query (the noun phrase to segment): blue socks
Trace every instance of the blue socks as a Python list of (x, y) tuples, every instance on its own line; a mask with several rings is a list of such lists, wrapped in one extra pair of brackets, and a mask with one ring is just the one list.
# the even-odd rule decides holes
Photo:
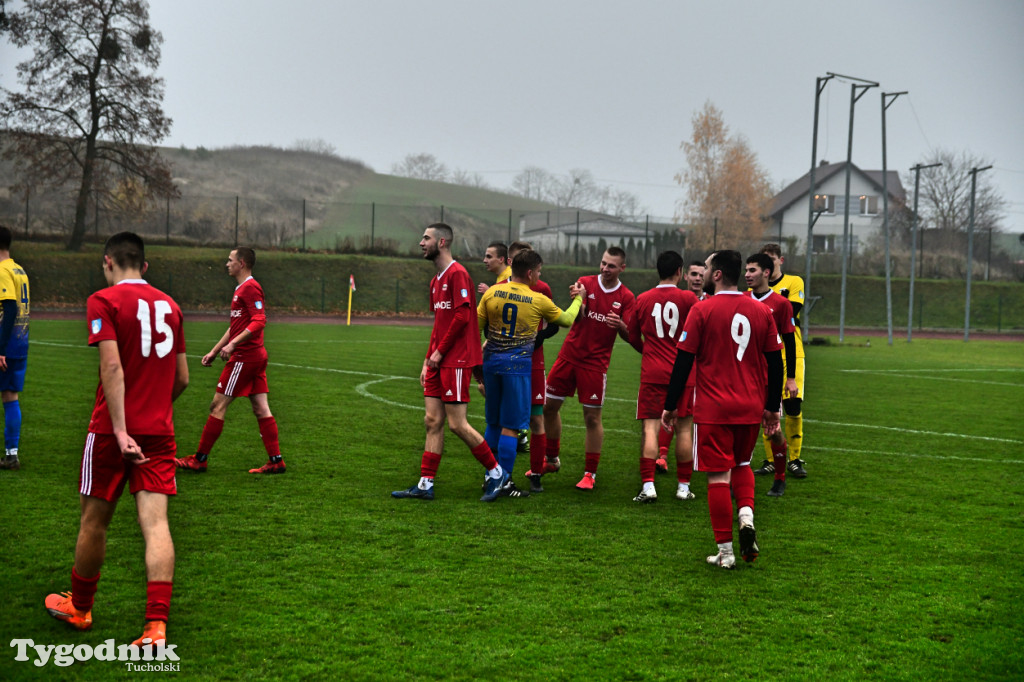
[(497, 453), (497, 459), (503, 470), (511, 476), (515, 462), (517, 452), (518, 440), (517, 436), (511, 436), (501, 434), (499, 440)]
[(14, 401), (3, 403), (5, 420), (4, 432), (5, 446), (6, 450), (17, 449), (19, 446), (22, 417), (19, 401), (14, 399)]

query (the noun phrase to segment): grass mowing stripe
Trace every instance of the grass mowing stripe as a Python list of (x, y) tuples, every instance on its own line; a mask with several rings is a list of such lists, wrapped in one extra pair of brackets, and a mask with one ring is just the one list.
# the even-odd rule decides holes
[(903, 457), (942, 460), (951, 460), (975, 462), (990, 464), (1013, 464), (1017, 465), (1024, 464), (1024, 460), (1006, 459), (994, 459), (956, 456), (952, 455), (933, 455), (886, 451), (863, 450), (828, 446), (804, 446), (803, 451), (822, 452), (839, 452), (870, 455), (876, 455), (890, 457)]
[(1013, 387), (1024, 388), (1024, 384), (1007, 382), (1000, 382), (940, 376), (926, 376), (918, 374), (900, 373), (890, 371), (880, 372), (860, 370), (860, 374), (871, 374), (880, 375), (888, 377), (898, 377), (963, 383)]

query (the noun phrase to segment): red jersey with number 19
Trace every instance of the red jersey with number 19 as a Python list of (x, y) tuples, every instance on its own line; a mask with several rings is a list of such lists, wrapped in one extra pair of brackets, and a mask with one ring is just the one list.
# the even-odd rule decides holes
[(468, 305), (471, 314), (465, 326), (449, 350), (445, 352), (440, 363), (441, 367), (474, 367), (482, 364), (482, 355), (479, 329), (476, 319), (476, 307), (475, 290), (471, 277), (462, 265), (453, 260), (444, 271), (432, 278), (430, 301), (435, 318), (426, 357), (430, 357), (438, 347), (452, 325), (458, 308)]
[(682, 335), (684, 324), (690, 310), (698, 301), (694, 293), (669, 284), (660, 285), (637, 296), (634, 312), (629, 321), (631, 343), (642, 334), (643, 344), (641, 371), (641, 383), (668, 384), (677, 354), (677, 345)]
[(627, 321), (633, 310), (635, 299), (631, 291), (619, 281), (613, 289), (604, 289), (598, 275), (581, 277), (579, 281), (587, 290), (587, 299), (584, 303), (585, 309), (581, 311), (567, 335), (558, 356), (571, 365), (603, 373), (607, 372), (613, 347), (618, 332), (607, 324), (606, 317), (614, 312)]
[(247, 362), (265, 360), (267, 355), (264, 345), (264, 330), (266, 322), (264, 294), (261, 285), (251, 276), (236, 287), (231, 306), (230, 319), (230, 341), (247, 328), (251, 331), (249, 338), (237, 346), (230, 359), (237, 362)]
[[(87, 318), (89, 322), (88, 344), (96, 345), (105, 340), (116, 340), (124, 375), (125, 393), (124, 401), (127, 431), (133, 435), (173, 435), (172, 395), (177, 365), (177, 354), (186, 352), (180, 308), (170, 297), (140, 279), (130, 279), (101, 290), (90, 296), (87, 302)], [(112, 434), (113, 430), (101, 382), (97, 390), (96, 400), (89, 427), (91, 433)]]
[(761, 422), (767, 394), (767, 364), (764, 353), (782, 349), (781, 340), (767, 306), (735, 291), (724, 291), (700, 302), (692, 308), (684, 326), (683, 337), (678, 346), (680, 350), (693, 353), (696, 357), (693, 371), (697, 371), (694, 411), (694, 422), (700, 424), (756, 424)]

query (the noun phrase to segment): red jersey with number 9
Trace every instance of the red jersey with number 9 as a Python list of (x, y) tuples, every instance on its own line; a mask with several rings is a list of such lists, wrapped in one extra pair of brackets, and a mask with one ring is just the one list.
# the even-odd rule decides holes
[[(181, 310), (170, 297), (140, 279), (130, 279), (101, 290), (90, 296), (87, 302), (87, 318), (89, 325), (88, 345), (98, 345), (101, 341), (116, 340), (124, 375), (125, 393), (124, 401), (127, 431), (133, 435), (173, 435), (173, 388), (177, 367), (177, 354), (186, 352)], [(97, 390), (96, 400), (89, 427), (91, 433), (112, 434), (113, 430), (101, 382)]]
[(782, 349), (782, 344), (769, 309), (761, 303), (739, 292), (723, 291), (700, 302), (691, 309), (684, 326), (683, 338), (677, 347), (696, 356), (693, 371), (697, 372), (693, 422), (708, 424), (756, 424), (761, 422), (767, 394), (767, 362), (764, 353)]

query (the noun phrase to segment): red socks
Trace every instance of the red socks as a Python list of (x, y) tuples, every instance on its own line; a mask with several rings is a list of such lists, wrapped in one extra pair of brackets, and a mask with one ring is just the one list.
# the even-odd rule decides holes
[[(474, 457), (489, 471), (497, 466), (497, 462), (492, 451), (486, 441), (481, 441), (481, 443), (471, 450)], [(439, 454), (437, 459), (440, 459)]]
[(421, 462), (421, 476), (427, 478), (435, 478), (441, 459), (441, 454), (424, 451)]
[(154, 620), (167, 622), (172, 591), (173, 583), (169, 581), (149, 581), (147, 584), (147, 598), (145, 618), (146, 622)]
[(685, 461), (679, 461), (677, 458), (677, 479), (679, 483), (684, 483), (689, 484), (691, 480), (693, 471), (693, 460)]
[(741, 508), (745, 506), (754, 507), (754, 500), (755, 480), (753, 472), (750, 465), (734, 467), (731, 472), (731, 483), (733, 495), (736, 501), (737, 508)]
[(84, 578), (77, 574), (73, 566), (71, 573), (72, 589), (72, 604), (77, 610), (87, 612), (91, 610), (94, 602), (94, 596), (97, 590), (97, 586), (100, 575), (98, 572), (96, 576), (89, 578)]
[(200, 454), (208, 455), (222, 432), (224, 425), (224, 420), (215, 417), (210, 414), (203, 429), (200, 442), (196, 452)]
[(274, 416), (262, 418), (257, 420), (260, 434), (269, 458), (280, 457), (280, 449), (278, 435), (278, 428)]
[(560, 439), (546, 438), (546, 444), (545, 455), (548, 460), (553, 460), (559, 457), (560, 453)]
[(733, 509), (729, 483), (709, 483), (707, 491), (710, 517), (716, 543), (732, 542), (733, 536)]
[(530, 470), (535, 474), (543, 474), (547, 447), (546, 444), (546, 434), (533, 434), (531, 437), (530, 462)]
[(601, 454), (598, 452), (587, 452), (585, 455), (585, 472), (589, 472), (593, 474), (596, 474)]
[(655, 478), (656, 464), (656, 460), (644, 457), (640, 457), (640, 467), (641, 481), (644, 483), (653, 482)]
[(786, 467), (787, 463), (787, 454), (788, 444), (784, 440), (781, 445), (777, 446), (772, 440), (770, 443), (772, 453), (774, 468), (774, 480), (785, 480)]

